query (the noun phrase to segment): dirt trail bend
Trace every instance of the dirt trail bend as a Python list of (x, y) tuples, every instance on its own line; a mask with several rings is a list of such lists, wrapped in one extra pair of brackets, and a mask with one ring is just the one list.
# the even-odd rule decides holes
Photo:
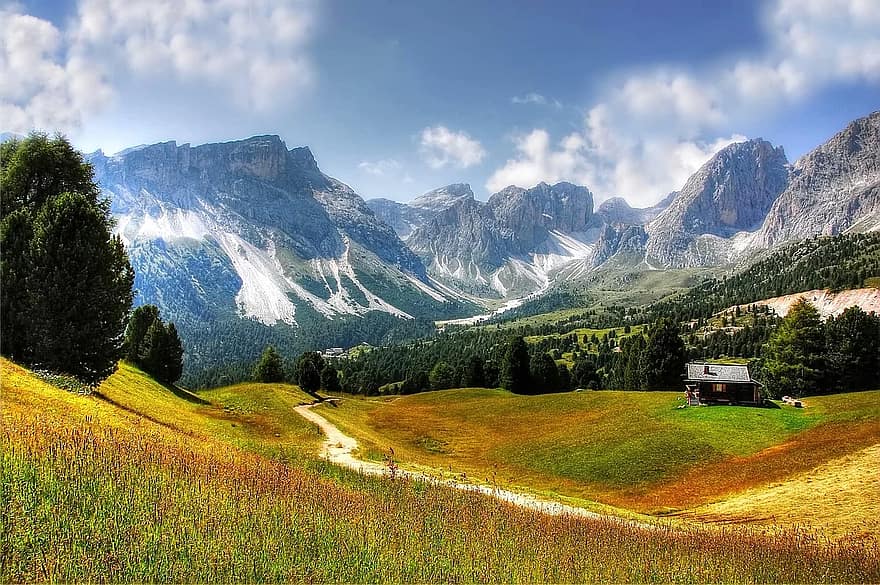
[[(395, 469), (395, 475), (470, 492), (484, 494), (520, 507), (552, 515), (568, 515), (596, 519), (614, 520), (626, 525), (654, 530), (663, 529), (662, 526), (620, 518), (616, 516), (602, 514), (582, 508), (548, 500), (531, 495), (482, 484), (466, 483), (450, 479), (444, 480), (424, 473)], [(358, 459), (353, 454), (358, 445), (357, 440), (343, 433), (339, 428), (319, 414), (311, 410), (314, 404), (297, 406), (294, 410), (301, 416), (317, 425), (326, 436), (321, 455), (329, 461), (365, 474), (380, 476), (389, 475), (389, 468), (385, 464)]]

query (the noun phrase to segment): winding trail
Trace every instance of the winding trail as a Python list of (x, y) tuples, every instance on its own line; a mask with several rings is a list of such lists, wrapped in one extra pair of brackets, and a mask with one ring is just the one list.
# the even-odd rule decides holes
[[(483, 484), (467, 483), (451, 479), (440, 479), (425, 473), (395, 468), (394, 475), (460, 490), (487, 495), (523, 508), (551, 515), (568, 515), (586, 518), (608, 520), (632, 527), (654, 530), (670, 528), (664, 526), (622, 518), (613, 515), (594, 512), (586, 509), (549, 500), (525, 493), (517, 492)], [(356, 439), (343, 433), (339, 428), (311, 408), (317, 404), (300, 405), (294, 409), (298, 414), (318, 426), (326, 436), (321, 456), (331, 462), (368, 475), (386, 476), (391, 472), (386, 464), (361, 460), (353, 455), (358, 443)]]

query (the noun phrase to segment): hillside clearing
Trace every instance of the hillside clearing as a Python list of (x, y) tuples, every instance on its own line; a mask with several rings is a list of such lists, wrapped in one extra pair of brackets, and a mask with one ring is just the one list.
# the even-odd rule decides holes
[(532, 489), (548, 495), (559, 494), (644, 512), (661, 513), (690, 508), (813, 469), (822, 463), (880, 443), (880, 391), (810, 398), (806, 409), (782, 408), (710, 407), (679, 409), (680, 397), (677, 393), (613, 392), (584, 392), (527, 397), (496, 390), (468, 389), (428, 393), (385, 400), (346, 399), (334, 408), (320, 407), (318, 412), (363, 442), (360, 456), (380, 461), (393, 448), (397, 461), (420, 468), (458, 472), (511, 489)]

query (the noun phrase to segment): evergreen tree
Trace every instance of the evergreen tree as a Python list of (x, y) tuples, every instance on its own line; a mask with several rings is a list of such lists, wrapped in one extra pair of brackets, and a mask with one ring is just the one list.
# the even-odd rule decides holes
[(169, 322), (166, 330), (167, 336), (167, 352), (165, 358), (167, 377), (166, 383), (173, 384), (179, 380), (183, 371), (183, 361), (184, 349), (176, 327), (173, 322)]
[(529, 355), (527, 346), (522, 336), (517, 336), (510, 341), (502, 362), (501, 369), (501, 385), (510, 392), (521, 394), (527, 393), (530, 385)]
[(865, 313), (858, 305), (846, 309), (836, 318), (832, 317), (827, 320), (825, 326), (826, 337), (825, 341), (827, 365), (827, 378), (826, 387), (843, 392), (868, 389), (880, 385), (880, 316)]
[(0, 246), (2, 250), (2, 351), (30, 364), (75, 375), (86, 381), (95, 383), (112, 373), (121, 354), (124, 328), (132, 300), (133, 273), (120, 238), (113, 235), (108, 201), (98, 201), (99, 189), (94, 182), (91, 168), (64, 138), (33, 134), (26, 139), (9, 141), (0, 145)]
[(324, 361), (320, 354), (316, 352), (305, 352), (298, 358), (295, 368), (295, 379), (302, 390), (312, 394), (316, 393), (321, 387), (321, 373), (324, 368)]
[(574, 386), (578, 388), (595, 389), (599, 389), (599, 379), (595, 364), (591, 359), (585, 359), (583, 358), (576, 361), (572, 373), (572, 382)]
[(147, 331), (154, 321), (159, 318), (159, 309), (154, 305), (144, 305), (134, 309), (128, 323), (125, 334), (125, 341), (124, 346), (126, 350), (126, 359), (133, 363), (138, 363), (140, 354), (140, 348)]
[(564, 391), (568, 391), (572, 389), (571, 373), (567, 365), (561, 362), (558, 366), (558, 390)]
[(138, 362), (144, 370), (158, 380), (167, 383), (169, 376), (167, 358), (169, 351), (169, 343), (167, 330), (161, 319), (156, 317), (150, 325), (140, 344), (140, 350), (138, 358)]
[(530, 362), (530, 368), (532, 379), (532, 385), (533, 393), (544, 393), (557, 391), (559, 386), (558, 371), (557, 365), (550, 355), (546, 353), (534, 354)]
[(443, 361), (438, 361), (431, 370), (428, 376), (431, 388), (435, 390), (448, 389), (455, 386), (456, 371), (450, 365)]
[(801, 297), (790, 309), (788, 313), (766, 344), (764, 351), (765, 358), (764, 369), (768, 390), (778, 396), (785, 394), (799, 396), (816, 392), (824, 373), (823, 355), (825, 342), (823, 326), (818, 312), (814, 306)]
[(262, 353), (261, 357), (254, 369), (253, 374), (253, 379), (258, 382), (269, 383), (279, 383), (284, 381), (284, 375), (282, 359), (273, 346), (267, 346)]
[(321, 372), (321, 387), (327, 394), (337, 394), (342, 391), (338, 378), (337, 370), (331, 365), (327, 363)]
[(673, 320), (666, 318), (661, 318), (652, 325), (641, 359), (642, 381), (646, 390), (680, 390), (682, 386), (682, 376), (684, 372), (686, 357), (684, 344), (679, 334), (679, 327)]
[(463, 386), (466, 387), (477, 388), (486, 387), (486, 379), (484, 369), (484, 361), (480, 356), (474, 355), (469, 359), (467, 368), (465, 374)]

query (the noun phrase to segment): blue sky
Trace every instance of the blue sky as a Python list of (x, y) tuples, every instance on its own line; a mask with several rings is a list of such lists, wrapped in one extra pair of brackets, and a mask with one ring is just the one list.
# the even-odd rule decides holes
[(485, 2), (254, 0), (79, 0), (75, 2), (27, 2), (4, 5), (1, 27), (5, 41), (0, 77), (17, 81), (0, 86), (0, 127), (18, 132), (33, 127), (66, 132), (81, 149), (112, 152), (131, 145), (169, 140), (198, 143), (239, 139), (256, 134), (279, 134), (289, 146), (310, 145), (323, 171), (352, 185), (365, 198), (381, 196), (404, 200), (451, 182), (469, 182), (480, 199), (506, 185), (568, 180), (589, 186), (599, 200), (619, 194), (635, 205), (650, 205), (678, 186), (710, 156), (729, 142), (760, 136), (784, 147), (792, 161), (853, 120), (880, 107), (880, 4), (869, 0), (777, 0), (712, 3), (703, 1)]

